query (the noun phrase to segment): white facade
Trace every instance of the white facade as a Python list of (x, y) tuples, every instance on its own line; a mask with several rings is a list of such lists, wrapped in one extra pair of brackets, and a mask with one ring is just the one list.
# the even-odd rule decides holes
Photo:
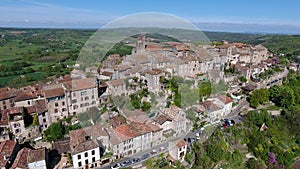
[(97, 97), (98, 95), (96, 87), (94, 88), (92, 88), (75, 91), (72, 91), (67, 94), (68, 98), (69, 106), (69, 111), (71, 115), (75, 115), (78, 113), (84, 112), (88, 110), (89, 108), (97, 106)]
[(41, 160), (41, 161), (34, 162), (32, 163), (28, 163), (28, 168), (31, 169), (47, 169), (46, 161), (45, 160)]
[(72, 155), (73, 165), (74, 168), (85, 168), (86, 165), (95, 164), (96, 164), (96, 161), (100, 160), (100, 150), (99, 148), (95, 148), (90, 150), (89, 150)]

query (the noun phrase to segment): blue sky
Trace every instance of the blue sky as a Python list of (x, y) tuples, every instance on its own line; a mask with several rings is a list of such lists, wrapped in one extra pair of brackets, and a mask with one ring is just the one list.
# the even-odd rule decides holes
[[(241, 0), (222, 0), (207, 1), (160, 0), (154, 0), (148, 1), (144, 0), (91, 0), (87, 1), (81, 0), (39, 0), (0, 0), (0, 26), (5, 27), (57, 27), (98, 28), (102, 25), (113, 20), (126, 15), (142, 12), (159, 12), (172, 14), (186, 19), (201, 26), (202, 23), (206, 23), (202, 27), (205, 29), (213, 29), (217, 27), (217, 30), (228, 29), (234, 31), (233, 23), (236, 28), (239, 24), (248, 25), (257, 25), (257, 30), (253, 30), (252, 26), (251, 31), (272, 31), (271, 26), (276, 27), (275, 31), (291, 32), (300, 31), (300, 15), (299, 13), (300, 1), (296, 0), (285, 1), (281, 0), (253, 0), (249, 1)], [(247, 25), (242, 31), (247, 31)]]

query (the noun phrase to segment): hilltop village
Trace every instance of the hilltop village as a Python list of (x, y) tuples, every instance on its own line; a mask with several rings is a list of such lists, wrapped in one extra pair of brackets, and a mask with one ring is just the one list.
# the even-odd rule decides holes
[[(264, 45), (252, 45), (240, 43), (230, 43), (225, 41), (211, 45), (198, 45), (182, 42), (158, 42), (144, 34), (138, 37), (135, 44), (128, 44), (134, 47), (130, 55), (122, 56), (115, 54), (110, 55), (103, 61), (99, 67), (89, 67), (84, 70), (75, 68), (80, 64), (75, 65), (71, 75), (59, 77), (52, 82), (22, 87), (17, 89), (5, 87), (0, 89), (0, 168), (92, 168), (105, 167), (118, 168), (137, 164), (161, 153), (168, 154), (168, 161), (175, 165), (177, 160), (186, 166), (185, 156), (189, 149), (189, 140), (186, 136), (205, 125), (212, 124), (236, 112), (240, 105), (244, 103), (243, 92), (248, 92), (261, 87), (257, 83), (273, 77), (268, 73), (273, 69), (281, 69), (283, 74), (287, 72), (287, 68), (281, 66), (277, 56), (273, 56)], [(299, 71), (299, 65), (295, 63), (290, 63), (289, 70)], [(281, 82), (281, 78), (272, 80), (265, 87)], [(53, 152), (62, 157), (58, 160), (54, 158)], [(197, 140), (199, 136), (197, 132), (192, 138)], [(132, 156), (132, 160), (126, 160)]]

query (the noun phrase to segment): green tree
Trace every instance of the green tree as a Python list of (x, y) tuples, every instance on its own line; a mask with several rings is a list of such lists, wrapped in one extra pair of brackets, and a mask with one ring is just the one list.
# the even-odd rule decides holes
[(249, 102), (251, 107), (255, 107), (256, 108), (261, 104), (263, 104), (269, 101), (269, 95), (270, 95), (268, 90), (266, 89), (260, 89), (253, 91), (253, 92), (249, 97)]
[(38, 125), (38, 118), (37, 114), (34, 114), (33, 116), (33, 120), (32, 125), (34, 126)]
[(151, 106), (151, 103), (149, 102), (142, 102), (142, 108), (141, 106), (142, 111), (148, 112), (146, 111), (150, 110)]
[(264, 162), (260, 160), (256, 160), (255, 158), (250, 158), (246, 161), (245, 166), (246, 168), (249, 169), (261, 169), (266, 168)]
[(62, 125), (60, 124), (62, 123), (56, 122), (57, 123), (52, 123), (44, 132), (44, 139), (47, 141), (53, 141), (63, 138), (63, 136), (64, 132), (63, 134), (64, 129)]
[(198, 85), (200, 98), (202, 101), (203, 97), (205, 97), (209, 96), (212, 92), (212, 87), (211, 82), (200, 82)]
[(247, 80), (245, 76), (241, 76), (240, 79), (240, 81), (244, 83), (248, 81)]

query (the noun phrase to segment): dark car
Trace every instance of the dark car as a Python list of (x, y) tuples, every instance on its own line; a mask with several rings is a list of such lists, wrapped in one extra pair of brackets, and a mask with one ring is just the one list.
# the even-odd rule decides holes
[(224, 125), (225, 124), (228, 128), (230, 126), (230, 122), (229, 121), (225, 121)]
[(191, 143), (191, 138), (188, 138), (187, 141), (189, 143)]
[(144, 154), (141, 158), (142, 160), (146, 159), (150, 157), (150, 154)]
[(139, 158), (135, 158), (131, 161), (134, 163), (140, 162), (142, 160)]
[(230, 120), (230, 123), (233, 125), (235, 125), (235, 121), (234, 120)]

